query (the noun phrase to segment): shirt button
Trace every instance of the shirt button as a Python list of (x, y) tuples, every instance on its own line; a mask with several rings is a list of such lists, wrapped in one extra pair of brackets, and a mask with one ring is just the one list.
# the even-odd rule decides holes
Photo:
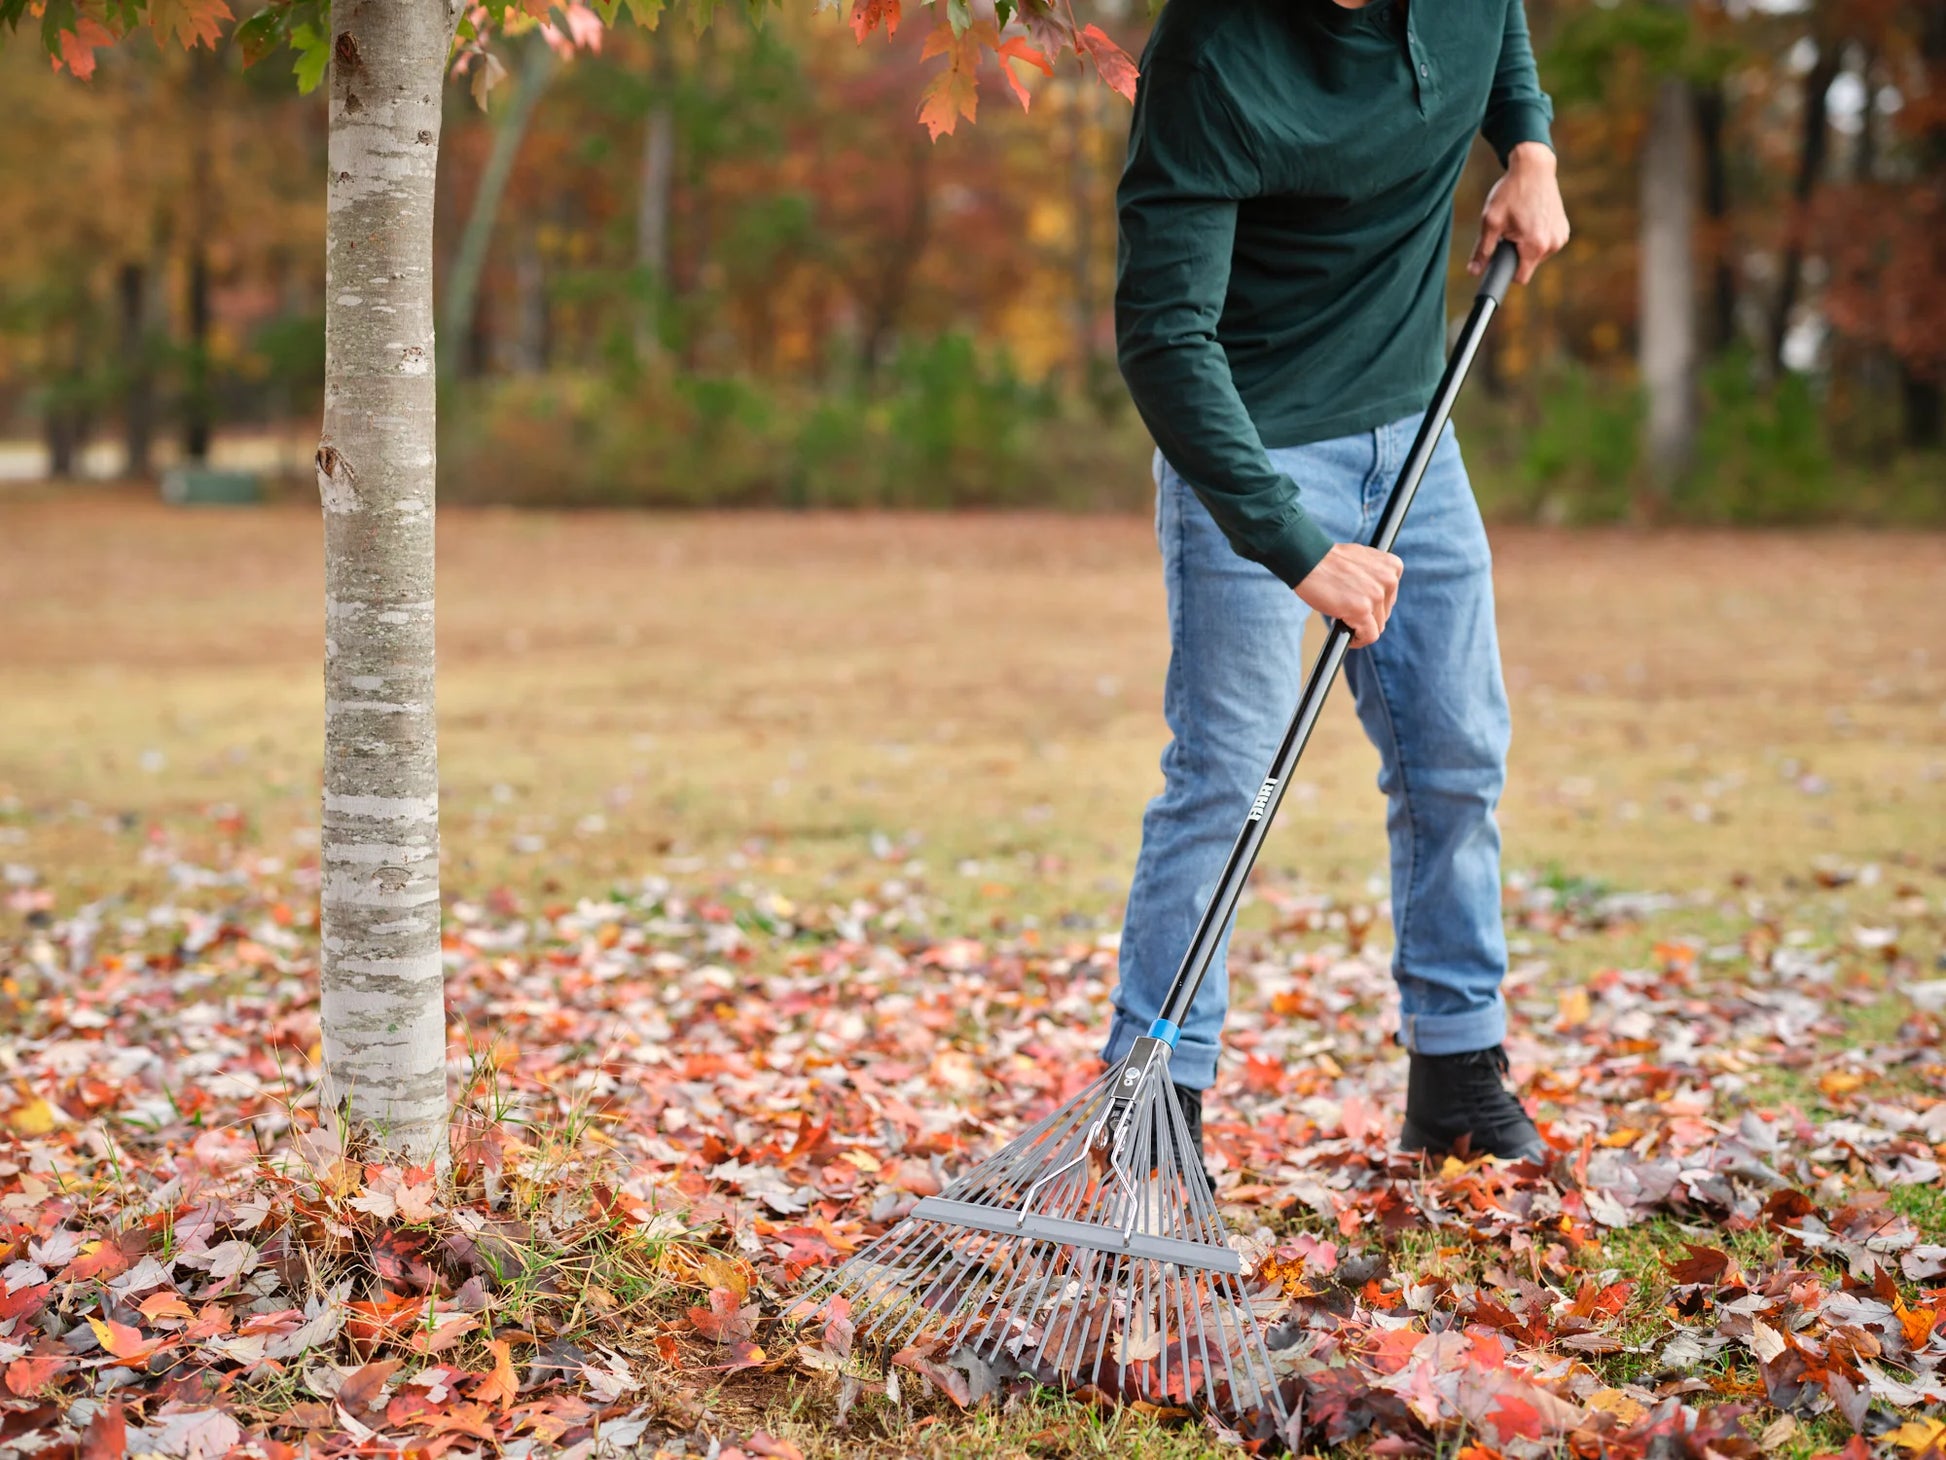
[(1422, 62), (1419, 67), (1419, 74), (1423, 77), (1429, 76), (1429, 66)]

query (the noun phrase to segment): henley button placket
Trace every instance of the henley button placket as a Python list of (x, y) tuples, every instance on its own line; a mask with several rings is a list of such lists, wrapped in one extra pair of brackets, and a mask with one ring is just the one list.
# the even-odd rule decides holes
[(1432, 79), (1430, 63), (1422, 47), (1408, 12), (1406, 34), (1409, 62), (1414, 74), (1415, 95), (1421, 116), (1426, 115), (1428, 94), (1436, 90)]

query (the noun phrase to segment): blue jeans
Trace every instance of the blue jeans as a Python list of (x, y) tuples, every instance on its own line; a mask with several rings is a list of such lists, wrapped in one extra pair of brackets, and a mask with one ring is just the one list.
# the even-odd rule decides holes
[[(1377, 644), (1348, 653), (1346, 671), (1362, 725), (1382, 758), (1378, 785), (1386, 796), (1402, 1043), (1435, 1056), (1500, 1044), (1506, 1016), (1499, 988), (1506, 965), (1495, 808), (1503, 787), (1510, 727), (1496, 634), (1489, 545), (1451, 427), (1447, 427), (1395, 546), (1406, 567), (1394, 612)], [(1158, 525), (1172, 641), (1163, 708), (1173, 738), (1161, 758), (1166, 788), (1149, 804), (1124, 923), (1114, 1018), (1103, 1058), (1118, 1061), (1156, 1015), (1296, 704), (1305, 670), (1299, 647), (1308, 607), (1268, 570), (1235, 554), (1194, 493), (1157, 453)], [(1415, 415), (1363, 433), (1269, 453), (1299, 486), (1305, 507), (1335, 541), (1367, 542), (1421, 418)], [(1204, 1089), (1213, 1082), (1228, 999), (1227, 970), (1220, 950), (1183, 1027), (1171, 1072), (1178, 1084)]]

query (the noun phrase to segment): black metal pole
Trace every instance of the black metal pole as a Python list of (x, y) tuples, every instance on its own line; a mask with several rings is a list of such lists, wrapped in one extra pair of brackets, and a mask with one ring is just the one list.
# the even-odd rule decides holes
[[(1291, 722), (1168, 993), (1152, 1035), (1173, 1044), (1203, 982), (1294, 771), (1342, 665), (1352, 633), (1341, 622), (1332, 624), (1321, 652), (1310, 673)], [(1426, 470), (1488, 323), (1504, 296), (1518, 265), (1518, 253), (1513, 244), (1503, 241), (1495, 252), (1369, 545), (1390, 552)]]

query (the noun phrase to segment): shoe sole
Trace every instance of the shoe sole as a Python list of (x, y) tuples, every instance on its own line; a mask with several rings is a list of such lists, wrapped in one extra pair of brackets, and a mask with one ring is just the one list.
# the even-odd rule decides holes
[[(1431, 1140), (1408, 1119), (1403, 1126), (1400, 1139), (1400, 1149), (1408, 1153), (1446, 1156), (1453, 1154), (1450, 1144)], [(1504, 1153), (1483, 1148), (1476, 1150), (1471, 1158), (1476, 1159), (1482, 1155), (1489, 1155), (1501, 1160), (1514, 1161), (1522, 1160), (1545, 1161), (1547, 1153), (1545, 1146), (1512, 1153)]]

